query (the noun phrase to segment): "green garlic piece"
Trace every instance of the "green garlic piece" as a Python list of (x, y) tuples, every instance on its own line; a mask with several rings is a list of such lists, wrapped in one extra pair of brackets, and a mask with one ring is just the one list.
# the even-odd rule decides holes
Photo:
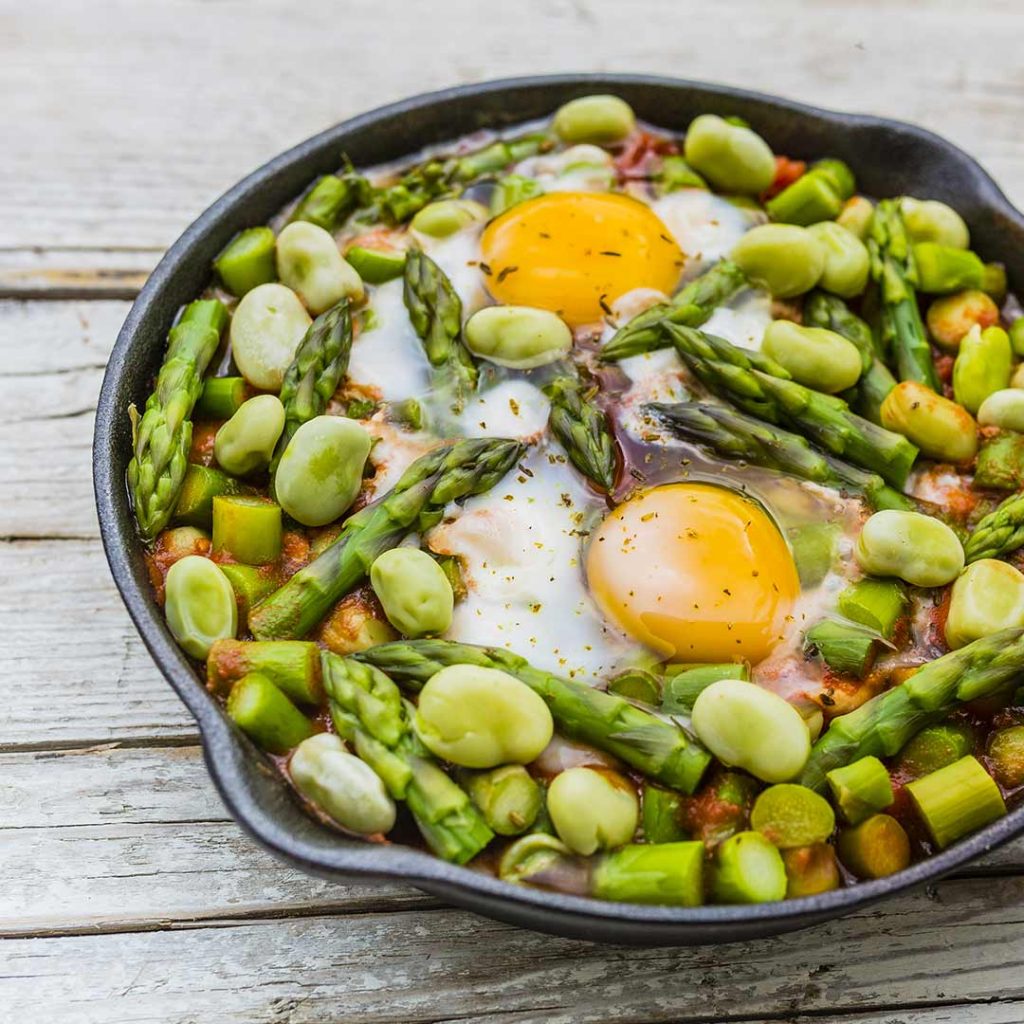
[(957, 649), (972, 641), (1007, 628), (1024, 626), (1024, 574), (1008, 563), (995, 559), (982, 559), (968, 565), (953, 585), (945, 631), (946, 640), (951, 649)]
[(545, 702), (525, 684), (501, 670), (466, 665), (444, 667), (429, 679), (421, 691), (415, 719), (416, 731), (424, 745), (437, 757), (467, 768), (490, 768), (506, 763), (526, 764), (536, 759), (548, 744), (553, 734), (553, 719)]
[(635, 130), (636, 120), (632, 108), (621, 98), (611, 95), (589, 95), (570, 101), (558, 109), (553, 120), (553, 130), (560, 139), (568, 144), (585, 143), (604, 145), (621, 142)]
[(533, 369), (561, 359), (570, 351), (573, 343), (572, 331), (554, 312), (530, 307), (497, 305), (484, 308), (473, 314), (465, 325), (464, 334), (467, 347), (476, 355), (498, 365), (516, 369)]
[(370, 569), (371, 584), (390, 623), (406, 637), (418, 637), (441, 634), (450, 627), (454, 605), (454, 594), (452, 586), (442, 567), (427, 553), (417, 548), (400, 547), (386, 551), (376, 558)]
[(915, 586), (929, 588), (943, 586), (957, 578), (964, 566), (964, 552), (960, 540), (949, 526), (937, 519), (921, 513), (901, 510), (883, 510), (873, 514), (863, 525), (855, 550), (855, 557), (862, 570), (869, 575), (900, 578)]
[(364, 297), (363, 283), (358, 274), (342, 256), (332, 235), (322, 227), (305, 221), (296, 221), (286, 226), (277, 237), (277, 269), (280, 280), (295, 291), (312, 315), (319, 315), (347, 297), (356, 303)]
[(995, 426), (1005, 430), (1024, 432), (1024, 391), (1019, 386), (996, 391), (987, 396), (978, 410), (978, 423), (983, 426)]
[(382, 781), (367, 764), (347, 751), (339, 737), (330, 733), (320, 733), (306, 739), (295, 748), (288, 763), (289, 774), (298, 791), (316, 807), (349, 831), (366, 835), (387, 833), (394, 827), (396, 808)]
[(239, 369), (248, 382), (258, 389), (266, 391), (279, 391), (286, 371), (293, 360), (296, 350), (312, 321), (306, 309), (294, 291), (282, 284), (269, 283), (258, 286), (245, 294), (232, 316), (230, 334), (232, 354)]
[(440, 239), (448, 237), (474, 224), (486, 220), (489, 215), (488, 209), (480, 203), (470, 199), (447, 199), (431, 203), (424, 207), (413, 217), (410, 226), (413, 230), (429, 237)]
[(807, 228), (785, 224), (764, 224), (753, 228), (741, 237), (732, 250), (731, 257), (753, 282), (763, 285), (776, 298), (792, 297), (808, 291), (818, 283), (825, 268), (825, 252), (819, 241)]
[(920, 200), (904, 196), (900, 201), (900, 212), (912, 243), (931, 242), (959, 249), (969, 249), (970, 237), (966, 223), (956, 211), (944, 203), (934, 200)]
[(731, 123), (715, 115), (699, 115), (689, 126), (684, 141), (684, 157), (689, 165), (720, 191), (748, 194), (757, 194), (768, 188), (775, 176), (775, 158), (768, 144), (751, 129)]
[(969, 412), (957, 403), (937, 394), (926, 386), (915, 381), (901, 381), (891, 390), (881, 404), (880, 413), (881, 424), (888, 429), (902, 434), (915, 444), (925, 456), (936, 460), (957, 463), (967, 462), (974, 458), (978, 447), (977, 425)]
[(168, 628), (181, 647), (189, 654), (198, 659), (205, 659), (215, 641), (235, 637), (237, 626), (237, 605), (234, 591), (228, 579), (214, 562), (202, 556), (190, 555), (174, 563), (168, 572), (165, 583), (165, 612)]
[(635, 788), (631, 782), (617, 772), (574, 766), (558, 774), (550, 784), (547, 797), (548, 812), (560, 839), (573, 851), (584, 856), (623, 845), (631, 841), (639, 823), (640, 806)]
[(976, 324), (961, 341), (953, 372), (953, 387), (955, 400), (975, 415), (986, 398), (993, 393), (1008, 388), (1012, 358), (1010, 343), (1006, 331), (999, 327), (989, 327), (983, 330)]
[(775, 320), (770, 323), (764, 333), (762, 351), (786, 369), (797, 382), (825, 393), (834, 394), (852, 387), (860, 377), (863, 365), (860, 353), (854, 344), (841, 335), (828, 329), (802, 326), (787, 320)]
[(851, 232), (858, 238), (863, 241), (867, 236), (874, 213), (874, 204), (866, 197), (857, 195), (847, 200), (836, 220), (837, 223)]
[(858, 236), (837, 222), (826, 221), (812, 225), (807, 229), (821, 245), (825, 258), (824, 267), (819, 283), (823, 289), (844, 298), (851, 298), (862, 293), (867, 283), (869, 268), (869, 257), (867, 248)]
[(362, 487), (363, 469), (371, 447), (371, 437), (356, 421), (340, 417), (323, 415), (314, 418), (299, 426), (289, 442), (278, 465), (274, 480), (275, 494), (283, 509), (294, 519), (306, 526), (321, 526), (337, 520), (352, 504)]
[(273, 395), (259, 395), (245, 402), (218, 431), (215, 438), (214, 453), (218, 464), (227, 472), (236, 476), (244, 476), (257, 470), (266, 469), (285, 424), (285, 410), (279, 398)]
[(984, 292), (977, 289), (969, 289), (935, 299), (928, 307), (926, 318), (929, 334), (938, 345), (949, 351), (956, 351), (964, 337), (976, 326), (983, 328), (998, 324), (999, 310), (993, 299)]
[(807, 725), (795, 707), (779, 696), (753, 683), (732, 679), (724, 679), (713, 683), (699, 694), (694, 704), (691, 720), (692, 726), (701, 742), (724, 764), (744, 769), (765, 782), (786, 782), (797, 776), (804, 767), (810, 752), (810, 738)]

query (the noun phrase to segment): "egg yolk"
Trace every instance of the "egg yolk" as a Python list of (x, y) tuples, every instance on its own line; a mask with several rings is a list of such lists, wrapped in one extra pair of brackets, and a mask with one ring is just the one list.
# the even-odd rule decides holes
[(632, 289), (647, 287), (671, 294), (677, 284), (684, 262), (681, 250), (657, 215), (640, 201), (620, 194), (557, 192), (519, 203), (487, 225), (481, 240), (482, 258), (488, 272), (486, 285), (493, 298), (502, 304), (530, 306), (554, 311), (573, 327), (598, 322), (606, 314), (608, 305)]
[(704, 662), (764, 659), (780, 639), (800, 588), (796, 567), (783, 535), (759, 505), (735, 492), (714, 485), (686, 483), (655, 488), (618, 506), (593, 534), (587, 556), (588, 587), (604, 614), (635, 638), (670, 660)]

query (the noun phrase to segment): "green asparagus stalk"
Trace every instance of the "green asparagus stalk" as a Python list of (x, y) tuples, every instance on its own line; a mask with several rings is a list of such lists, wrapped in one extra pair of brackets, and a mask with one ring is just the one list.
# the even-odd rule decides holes
[(180, 488), (174, 512), (175, 523), (193, 526), (208, 530), (212, 528), (213, 499), (218, 496), (239, 494), (244, 492), (245, 488), (240, 482), (217, 469), (196, 464), (188, 464)]
[(610, 753), (659, 782), (687, 793), (693, 793), (711, 760), (710, 755), (676, 725), (640, 709), (621, 698), (535, 668), (523, 658), (504, 649), (483, 647), (440, 640), (418, 640), (384, 644), (359, 653), (356, 659), (377, 666), (404, 687), (416, 691), (442, 667), (467, 664), (502, 670), (521, 680), (545, 700), (561, 733)]
[(959, 704), (1000, 693), (1018, 678), (1024, 669), (1024, 629), (1012, 628), (984, 637), (923, 666), (903, 683), (870, 699), (854, 711), (833, 719), (828, 729), (814, 745), (800, 781), (804, 785), (819, 791), (825, 789), (827, 772), (867, 756), (885, 757), (894, 755), (921, 729), (944, 717)]
[(127, 471), (127, 479), (140, 532), (144, 540), (150, 541), (166, 526), (175, 509), (187, 469), (192, 435), (192, 411), (201, 391), (203, 375), (219, 343), (219, 334), (214, 327), (187, 321), (170, 330), (168, 347), (153, 392), (149, 397), (142, 417), (131, 407), (134, 452)]
[(958, 839), (1004, 816), (1007, 811), (1003, 798), (996, 783), (977, 759), (969, 755), (934, 772), (907, 784), (906, 788), (932, 839), (939, 848), (943, 849)]
[(572, 464), (598, 487), (608, 492), (614, 487), (617, 465), (614, 436), (605, 412), (593, 401), (598, 388), (585, 385), (577, 372), (573, 370), (557, 377), (544, 386), (544, 392), (550, 400), (549, 426), (553, 434), (562, 443)]
[(285, 427), (277, 443), (270, 469), (274, 471), (290, 440), (299, 426), (324, 412), (347, 369), (352, 341), (352, 328), (349, 299), (344, 297), (340, 302), (316, 318), (306, 332), (284, 377), (279, 397), (285, 409)]
[(804, 652), (806, 656), (817, 653), (832, 671), (862, 679), (871, 668), (882, 644), (879, 635), (866, 627), (842, 622), (827, 618), (820, 621), (807, 630), (804, 637)]
[(938, 392), (939, 385), (926, 332), (919, 313), (916, 294), (917, 271), (912, 248), (901, 214), (898, 200), (888, 198), (877, 205), (871, 224), (868, 245), (871, 258), (871, 275), (878, 288), (879, 308), (879, 325), (883, 350), (892, 357), (899, 380), (914, 380)]
[(493, 833), (467, 795), (441, 768), (412, 731), (409, 705), (403, 701), (397, 687), (382, 671), (326, 651), (322, 655), (323, 680), (335, 729), (380, 777), (394, 800), (405, 800), (429, 846), (439, 857), (461, 864), (473, 858), (491, 841)]
[(639, 314), (618, 330), (601, 351), (600, 356), (603, 361), (613, 361), (671, 346), (672, 342), (662, 329), (662, 324), (666, 322), (691, 327), (699, 327), (709, 319), (716, 307), (721, 306), (747, 285), (746, 276), (738, 266), (725, 258), (686, 286), (669, 303), (660, 303)]
[(828, 772), (827, 779), (834, 802), (848, 823), (855, 826), (874, 814), (890, 806), (895, 798), (889, 773), (881, 761), (872, 756), (867, 756), (853, 763)]
[(971, 753), (975, 746), (975, 734), (968, 724), (960, 722), (946, 722), (926, 727), (912, 737), (899, 753), (895, 766), (904, 775), (918, 777), (934, 772), (961, 759)]
[(998, 558), (1015, 550), (1024, 545), (1024, 493), (1018, 493), (1007, 498), (995, 509), (977, 523), (964, 546), (965, 559), (968, 564), (983, 558)]
[(644, 840), (648, 843), (665, 843), (683, 841), (689, 838), (681, 822), (683, 796), (678, 792), (643, 783), (642, 822)]
[(906, 612), (908, 601), (906, 591), (902, 583), (896, 580), (889, 580), (864, 578), (851, 584), (838, 594), (837, 605), (840, 614), (875, 631), (887, 640), (891, 640), (899, 622)]
[(914, 506), (910, 499), (888, 486), (881, 477), (824, 454), (814, 447), (802, 436), (746, 415), (729, 406), (691, 403), (653, 403), (645, 406), (678, 436), (706, 446), (723, 458), (739, 459), (751, 464), (779, 471), (837, 489), (849, 489), (862, 494), (873, 508), (900, 508), (911, 510)]
[(253, 672), (261, 673), (295, 702), (310, 705), (319, 703), (322, 696), (320, 651), (315, 643), (304, 641), (278, 641), (266, 642), (223, 639), (215, 642), (210, 650), (207, 661), (207, 687), (212, 692), (221, 694), (229, 691), (233, 682)]
[(274, 754), (283, 755), (314, 733), (314, 729), (309, 720), (272, 681), (263, 674), (252, 672), (235, 682), (227, 699), (226, 709), (229, 716), (260, 748)]
[(213, 377), (205, 379), (200, 396), (195, 407), (195, 418), (200, 419), (226, 420), (233, 416), (250, 395), (248, 386), (244, 378), (235, 376), (229, 377)]
[(505, 881), (613, 901), (660, 905), (699, 906), (704, 899), (704, 848), (700, 842), (672, 842), (657, 844), (629, 844), (614, 851), (587, 858), (574, 856), (559, 840), (540, 832), (523, 837), (509, 847), (500, 861), (499, 876)]
[(785, 423), (830, 453), (877, 474), (896, 488), (903, 488), (918, 449), (901, 435), (885, 429), (851, 412), (847, 404), (837, 397), (814, 391), (784, 377), (771, 359), (756, 352), (748, 352), (722, 339), (691, 328), (668, 324), (667, 328), (679, 353), (695, 375), (710, 391), (733, 402), (751, 415), (775, 424)]
[(407, 253), (404, 277), (404, 299), (413, 328), (423, 343), (427, 358), (434, 370), (435, 385), (451, 394), (454, 411), (460, 412), (464, 406), (466, 397), (477, 385), (477, 370), (472, 357), (461, 340), (461, 302), (447, 277), (438, 265), (421, 251), (411, 250)]
[(290, 218), (290, 222), (308, 221), (332, 233), (367, 195), (369, 187), (365, 179), (351, 172), (339, 175), (332, 174), (321, 177), (299, 202)]
[(249, 627), (256, 639), (300, 639), (325, 617), (332, 605), (365, 576), (377, 555), (397, 545), (410, 531), (422, 531), (438, 523), (448, 502), (488, 491), (519, 460), (525, 448), (519, 442), (503, 439), (467, 439), (443, 444), (420, 457), (406, 470), (393, 489), (346, 520), (336, 540), (250, 613)]
[(1016, 491), (1024, 480), (1024, 434), (1010, 431), (1002, 431), (996, 435), (983, 438), (979, 446), (973, 482), (976, 487), (1008, 491)]
[(189, 322), (202, 326), (208, 326), (214, 328), (221, 336), (230, 321), (230, 315), (226, 306), (218, 299), (198, 299), (188, 304), (184, 309), (179, 319), (178, 324)]

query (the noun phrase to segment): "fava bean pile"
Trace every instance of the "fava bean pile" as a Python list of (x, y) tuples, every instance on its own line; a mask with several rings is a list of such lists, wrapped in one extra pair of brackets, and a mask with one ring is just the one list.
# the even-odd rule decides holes
[(793, 899), (892, 874), (998, 819), (1020, 798), (1024, 780), (1024, 320), (1001, 267), (972, 250), (969, 227), (952, 206), (929, 197), (859, 195), (852, 167), (826, 155), (809, 162), (774, 153), (755, 125), (707, 113), (679, 134), (640, 123), (620, 97), (581, 96), (541, 121), (498, 136), (481, 133), (401, 164), (325, 175), (270, 222), (234, 236), (214, 262), (210, 288), (180, 312), (144, 411), (131, 410), (135, 444), (127, 480), (166, 625), (235, 722), (325, 826), (372, 841), (413, 843), (511, 882), (613, 900), (688, 906)]

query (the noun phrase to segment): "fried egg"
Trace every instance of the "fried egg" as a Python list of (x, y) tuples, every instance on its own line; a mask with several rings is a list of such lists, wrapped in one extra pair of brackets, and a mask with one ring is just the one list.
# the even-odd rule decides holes
[(568, 191), (551, 193), (518, 204), (490, 222), (481, 236), (481, 256), (488, 270), (487, 290), (495, 301), (506, 304), (530, 306), (554, 311), (573, 327), (601, 321), (610, 303), (637, 287), (649, 287), (668, 293), (674, 291), (684, 266), (683, 253), (658, 216), (645, 204), (627, 195)]
[(794, 559), (780, 530), (760, 506), (748, 498), (726, 488), (702, 483), (682, 483), (653, 488), (619, 505), (595, 531), (588, 548), (586, 567), (591, 592), (604, 613), (629, 634), (669, 660), (718, 662), (736, 660), (761, 661), (782, 638), (800, 588)]

